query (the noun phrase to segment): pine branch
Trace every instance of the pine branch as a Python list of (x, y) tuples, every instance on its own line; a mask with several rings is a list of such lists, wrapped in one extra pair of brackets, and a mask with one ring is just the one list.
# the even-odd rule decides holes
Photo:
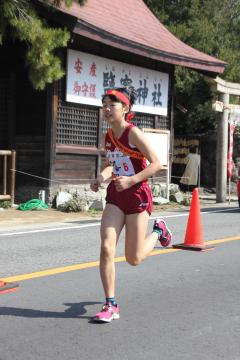
[[(7, 24), (14, 29), (14, 36), (19, 38), (19, 40), (27, 44), (26, 58), (26, 62), (29, 68), (29, 77), (34, 88), (41, 90), (45, 88), (46, 84), (50, 83), (61, 78), (65, 73), (62, 67), (60, 58), (55, 55), (55, 49), (67, 46), (70, 36), (69, 32), (65, 29), (55, 28), (51, 28), (45, 24), (43, 20), (39, 18), (30, 0), (0, 0), (0, 46), (2, 43)], [(43, 0), (43, 2), (51, 6), (55, 5), (60, 6), (60, 0)], [(65, 0), (66, 6), (71, 6), (74, 0)], [(79, 3), (84, 4), (86, 0), (80, 0)]]

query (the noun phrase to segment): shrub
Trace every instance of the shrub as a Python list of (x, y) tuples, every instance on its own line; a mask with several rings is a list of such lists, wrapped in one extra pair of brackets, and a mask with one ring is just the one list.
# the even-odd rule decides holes
[(73, 198), (70, 200), (58, 206), (57, 210), (64, 212), (77, 212), (86, 211), (88, 208), (88, 204), (87, 200), (80, 197), (79, 196), (77, 192), (76, 192), (72, 194)]
[(2, 208), (6, 209), (11, 207), (11, 201), (0, 201), (0, 208)]

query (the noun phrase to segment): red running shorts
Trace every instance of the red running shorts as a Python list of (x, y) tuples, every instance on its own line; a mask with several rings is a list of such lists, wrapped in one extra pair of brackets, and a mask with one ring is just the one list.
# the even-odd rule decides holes
[(110, 181), (112, 182), (108, 186), (107, 190), (106, 203), (113, 204), (120, 208), (123, 212), (126, 215), (138, 213), (146, 211), (151, 215), (152, 209), (152, 193), (148, 183), (147, 182), (143, 182), (135, 185), (130, 188), (120, 192), (117, 191), (115, 187), (114, 181)]

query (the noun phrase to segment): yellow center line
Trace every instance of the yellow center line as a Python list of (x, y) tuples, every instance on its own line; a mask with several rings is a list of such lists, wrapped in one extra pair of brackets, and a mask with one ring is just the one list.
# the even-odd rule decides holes
[[(41, 277), (54, 275), (62, 273), (90, 268), (99, 266), (99, 261), (92, 262), (84, 263), (74, 265), (57, 268), (49, 269), (31, 273), (1, 278), (1, 281), (10, 282), (22, 281)], [(240, 235), (238, 236), (232, 237), (214, 240), (209, 241), (205, 242), (205, 245), (211, 245), (223, 243), (227, 242), (240, 240)], [(153, 250), (150, 256), (166, 254), (181, 251), (180, 249), (176, 249), (168, 248), (170, 249)], [(117, 263), (127, 261), (123, 255), (122, 257), (118, 257), (113, 260)]]

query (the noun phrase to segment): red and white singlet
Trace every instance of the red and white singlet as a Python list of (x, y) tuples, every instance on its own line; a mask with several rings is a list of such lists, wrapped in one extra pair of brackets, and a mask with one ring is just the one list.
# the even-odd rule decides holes
[[(109, 185), (107, 191), (107, 195), (106, 199), (107, 203), (111, 203), (117, 206), (126, 214), (138, 213), (147, 210), (149, 214), (151, 214), (152, 208), (152, 194), (148, 183), (146, 180), (133, 186), (130, 188), (120, 192), (117, 192), (114, 184), (114, 178), (121, 176), (132, 176), (145, 169), (147, 165), (145, 158), (137, 158), (133, 156), (124, 154), (125, 153), (115, 146), (111, 139), (111, 137), (107, 132), (105, 139), (106, 156), (108, 160), (109, 164), (113, 166), (113, 179)], [(129, 132), (134, 125), (130, 123), (118, 140), (125, 148), (129, 149), (129, 154), (133, 150), (141, 154), (137, 149), (129, 144)]]

